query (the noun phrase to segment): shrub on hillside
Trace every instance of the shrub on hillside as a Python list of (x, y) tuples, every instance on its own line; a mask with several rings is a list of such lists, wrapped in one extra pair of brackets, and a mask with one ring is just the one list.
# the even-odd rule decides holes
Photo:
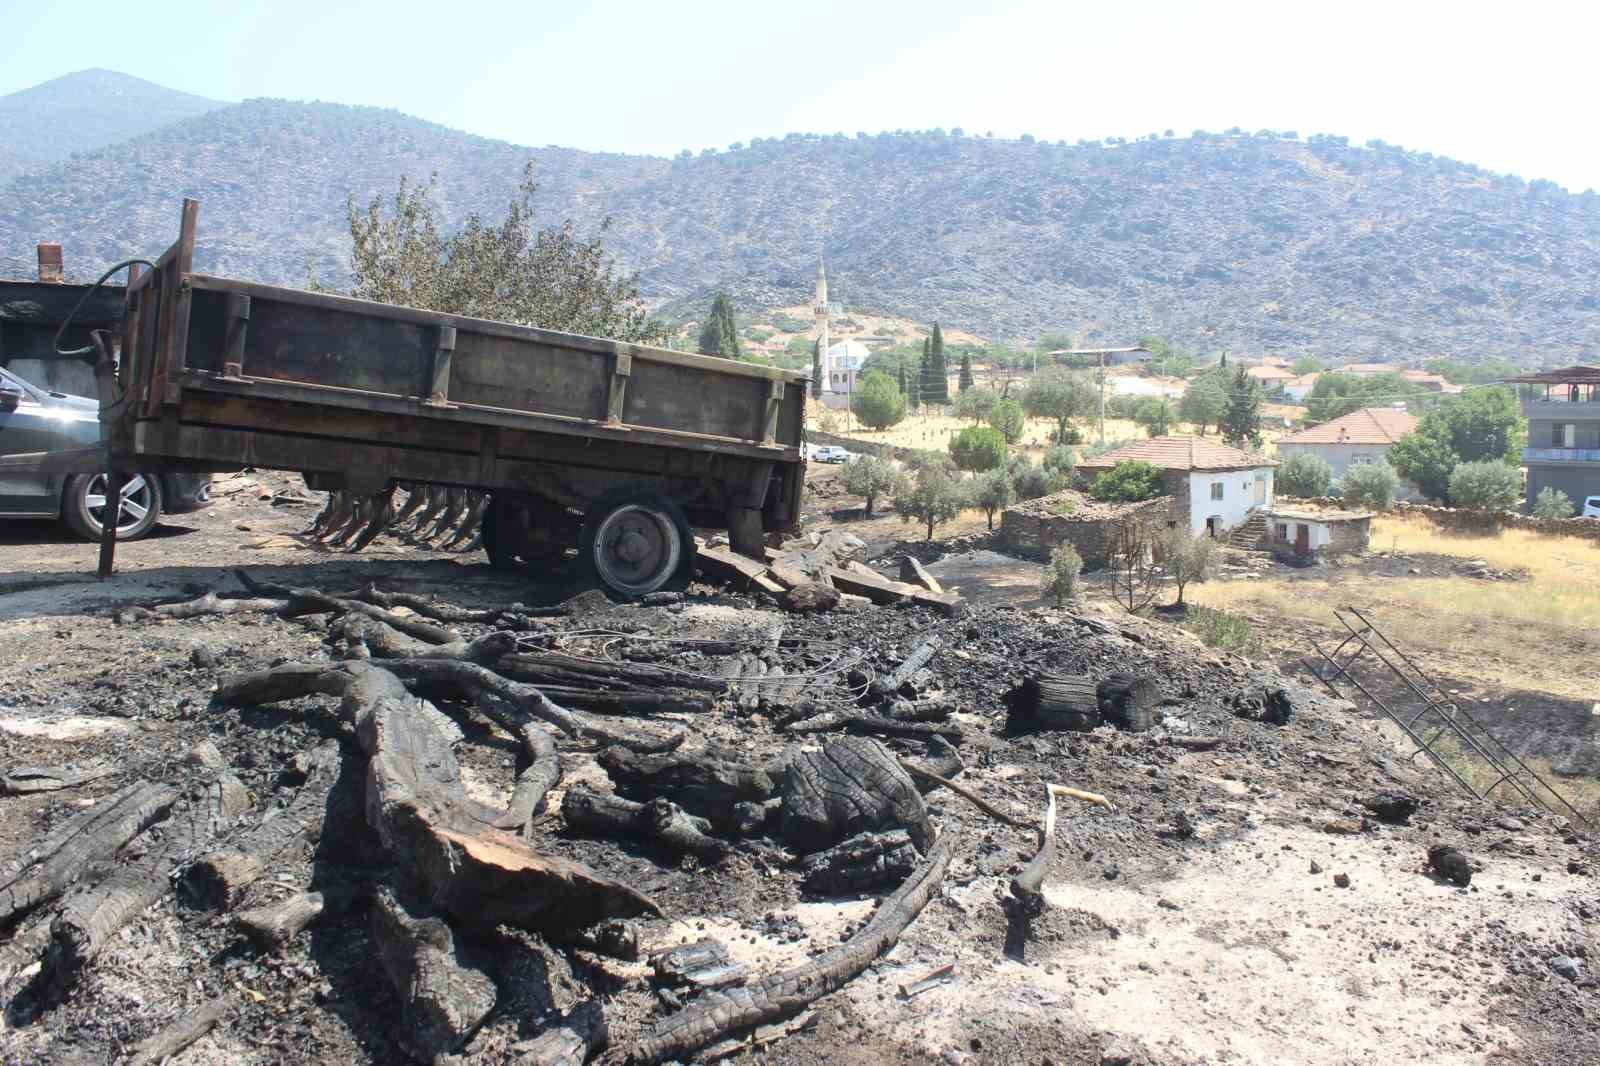
[(848, 492), (864, 497), (867, 517), (871, 517), (875, 501), (881, 496), (890, 496), (902, 490), (906, 477), (890, 460), (864, 454), (847, 463), (843, 472), (843, 485)]
[(1503, 510), (1515, 507), (1523, 494), (1522, 471), (1500, 459), (1458, 463), (1450, 475), (1449, 493), (1452, 504), (1461, 508), (1482, 511)]
[(1308, 453), (1298, 453), (1289, 456), (1282, 461), (1275, 474), (1275, 488), (1279, 494), (1293, 497), (1308, 498), (1328, 495), (1333, 479), (1332, 467), (1324, 458)]
[(994, 514), (1010, 505), (1015, 498), (1013, 483), (1007, 471), (997, 468), (977, 476), (972, 482), (971, 491), (971, 501), (974, 506), (984, 511), (986, 515), (988, 529), (994, 529)]
[(904, 521), (916, 520), (926, 528), (926, 540), (932, 540), (934, 530), (937, 525), (956, 517), (967, 504), (967, 487), (944, 466), (929, 464), (920, 470), (914, 482), (904, 491), (895, 497), (895, 507)]
[(1021, 440), (1025, 429), (1025, 415), (1021, 404), (1009, 399), (1004, 399), (995, 404), (988, 417), (989, 424), (1001, 433), (1008, 444), (1015, 444)]
[(1570, 498), (1562, 491), (1546, 486), (1537, 495), (1531, 512), (1537, 517), (1547, 519), (1562, 519), (1570, 517), (1575, 513), (1575, 507)]
[(1398, 478), (1393, 468), (1386, 462), (1376, 462), (1356, 466), (1350, 469), (1340, 481), (1340, 494), (1344, 503), (1349, 506), (1383, 512), (1392, 508), (1398, 485)]
[(1058, 607), (1076, 595), (1083, 566), (1083, 559), (1071, 544), (1062, 544), (1054, 548), (1043, 572), (1041, 582), (1044, 594), (1052, 598)]
[(1162, 490), (1162, 471), (1146, 461), (1128, 460), (1116, 464), (1113, 468), (1097, 476), (1089, 490), (1089, 494), (1095, 499), (1107, 502), (1132, 502), (1146, 500), (1160, 494)]
[(951, 458), (959, 469), (976, 472), (992, 470), (1004, 465), (1006, 454), (1006, 439), (999, 430), (987, 427), (973, 426), (963, 429), (950, 439), (948, 446)]

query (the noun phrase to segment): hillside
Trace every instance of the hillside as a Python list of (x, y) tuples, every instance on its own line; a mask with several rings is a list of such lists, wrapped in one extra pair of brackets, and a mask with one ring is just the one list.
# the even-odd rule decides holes
[(117, 143), (180, 120), (222, 107), (224, 103), (171, 89), (134, 77), (105, 69), (90, 69), (69, 74), (0, 98), (0, 184), (28, 170), (66, 159), (71, 155)]
[(537, 161), (545, 220), (571, 217), (588, 233), (610, 216), (608, 241), (654, 301), (684, 300), (726, 286), (748, 311), (806, 303), (819, 251), (826, 256), (835, 297), (853, 309), (933, 320), (1012, 340), (1065, 331), (1093, 344), (1157, 333), (1200, 352), (1311, 352), (1331, 356), (1502, 354), (1517, 360), (1576, 360), (1586, 339), (1600, 335), (1600, 199), (1389, 146), (1355, 147), (1331, 137), (1208, 135), (1078, 147), (919, 133), (770, 139), (735, 150), (673, 160), (513, 146), (376, 109), (256, 100), (181, 121), (0, 188), (0, 255), (25, 256), (36, 239), (62, 239), (72, 264), (158, 251), (172, 239), (180, 196), (201, 198), (203, 268), (262, 280), (301, 284), (309, 263), (324, 281), (338, 283), (345, 244), (344, 200), (390, 193), (401, 175), (437, 174), (447, 216), (503, 209), (524, 159)]

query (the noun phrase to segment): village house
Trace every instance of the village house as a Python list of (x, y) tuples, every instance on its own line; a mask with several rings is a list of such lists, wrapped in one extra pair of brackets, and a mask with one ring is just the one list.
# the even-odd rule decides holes
[(1527, 469), (1526, 498), (1530, 509), (1540, 491), (1548, 487), (1565, 493), (1582, 514), (1591, 498), (1600, 506), (1600, 366), (1580, 365), (1508, 379), (1514, 383), (1543, 388), (1542, 394), (1534, 390), (1521, 404), (1528, 423), (1527, 447), (1523, 448), (1523, 462)]
[(1320, 377), (1320, 373), (1310, 373), (1289, 378), (1282, 382), (1283, 391), (1286, 398), (1296, 403), (1304, 403)]
[(1172, 498), (1172, 518), (1185, 523), (1192, 532), (1207, 532), (1217, 537), (1249, 520), (1272, 504), (1274, 460), (1203, 437), (1172, 435), (1138, 442), (1080, 462), (1076, 474), (1086, 487), (1098, 476), (1124, 461), (1144, 461), (1162, 469), (1165, 492)]
[[(1418, 417), (1402, 410), (1384, 407), (1365, 407), (1346, 415), (1282, 438), (1276, 443), (1280, 459), (1297, 454), (1311, 454), (1323, 459), (1331, 466), (1336, 484), (1353, 466), (1386, 461), (1386, 453), (1400, 438), (1414, 431), (1419, 423)], [(1400, 494), (1404, 498), (1420, 498), (1420, 492), (1408, 482), (1402, 482)]]
[(1328, 508), (1275, 506), (1268, 511), (1264, 545), (1278, 555), (1303, 560), (1335, 554), (1354, 554), (1366, 551), (1370, 544), (1371, 512)]
[(1290, 370), (1280, 366), (1262, 365), (1250, 367), (1246, 370), (1246, 374), (1260, 383), (1269, 390), (1283, 385), (1297, 376)]
[(1381, 363), (1354, 363), (1334, 368), (1329, 372), (1367, 377), (1401, 373), (1402, 367), (1393, 364)]

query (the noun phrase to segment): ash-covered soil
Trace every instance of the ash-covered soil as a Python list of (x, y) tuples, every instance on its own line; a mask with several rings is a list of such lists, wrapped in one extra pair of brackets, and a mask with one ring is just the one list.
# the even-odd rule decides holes
[[(1217, 655), (1168, 625), (1095, 610), (1008, 606), (982, 597), (954, 620), (920, 609), (866, 607), (805, 618), (759, 599), (696, 583), (681, 604), (597, 607), (535, 624), (553, 646), (602, 657), (643, 649), (680, 668), (719, 669), (693, 640), (737, 642), (842, 695), (850, 669), (885, 675), (927, 637), (942, 641), (931, 681), (955, 702), (965, 785), (1012, 815), (1040, 822), (1048, 782), (1101, 792), (1118, 808), (1065, 807), (1043, 913), (1023, 941), (999, 904), (1037, 842), (941, 789), (926, 797), (936, 825), (959, 842), (941, 890), (891, 951), (784, 1035), (760, 1034), (750, 1061), (781, 1063), (1574, 1063), (1600, 1061), (1600, 851), (1592, 834), (1552, 816), (1470, 803), (1403, 757), (1362, 713), (1235, 657)], [(390, 544), (356, 557), (305, 550), (285, 536), (311, 519), (242, 491), (187, 524), (199, 531), (124, 546), (118, 578), (92, 581), (92, 547), (64, 541), (0, 544), (0, 766), (100, 766), (110, 773), (72, 790), (0, 798), (0, 872), (66, 819), (137, 778), (188, 786), (200, 775), (184, 754), (210, 740), (254, 794), (256, 820), (295, 794), (294, 758), (333, 736), (345, 757), (317, 845), (256, 884), (248, 904), (385, 875), (386, 855), (363, 823), (361, 752), (321, 697), (243, 713), (211, 702), (219, 678), (284, 662), (328, 660), (323, 616), (289, 621), (264, 614), (115, 623), (112, 607), (239, 588), (232, 567), (280, 584), (419, 592), (469, 607), (559, 603), (574, 591), (563, 574), (533, 585), (489, 570), (480, 556), (417, 552)], [(321, 920), (277, 956), (257, 951), (221, 916), (166, 895), (126, 927), (60, 1002), (42, 1002), (25, 978), (9, 987), (0, 1063), (120, 1062), (127, 1048), (213, 997), (226, 997), (228, 1017), (174, 1064), (403, 1063), (398, 998), (376, 960), (365, 909)], [(535, 848), (579, 860), (656, 898), (668, 917), (641, 923), (645, 952), (711, 935), (756, 976), (793, 965), (839, 943), (872, 914), (873, 898), (808, 898), (777, 841), (738, 843), (721, 863), (684, 859), (650, 845), (575, 836), (561, 824), (560, 791), (580, 782), (609, 787), (592, 747), (560, 740), (565, 774), (532, 833)], [(470, 944), (499, 983), (499, 1004), (457, 1062), (509, 1063), (550, 1018), (592, 995), (602, 998), (618, 1048), (669, 1012), (646, 965), (548, 946), (535, 935), (505, 929)], [(1088, 674), (1150, 672), (1167, 700), (1152, 731), (1007, 735), (1000, 695), (1030, 670)], [(709, 713), (662, 716), (690, 731), (687, 747), (722, 744), (761, 764), (828, 737), (780, 732), (784, 695), (762, 690), (763, 700), (722, 699)], [(456, 751), (475, 796), (494, 805), (510, 796), (516, 749), (509, 737), (464, 706), (443, 706), (463, 723)], [(1284, 726), (1237, 715), (1234, 698), (1286, 686), (1296, 713)], [(1462, 889), (1427, 872), (1426, 851), (1440, 841), (1462, 849), (1477, 869)], [(1368, 818), (1361, 801), (1387, 789), (1424, 800), (1406, 826)], [(899, 990), (954, 962), (950, 978), (907, 999)], [(1213, 750), (1189, 751), (1170, 739), (1219, 736)], [(920, 757), (920, 742), (886, 740), (892, 751)]]

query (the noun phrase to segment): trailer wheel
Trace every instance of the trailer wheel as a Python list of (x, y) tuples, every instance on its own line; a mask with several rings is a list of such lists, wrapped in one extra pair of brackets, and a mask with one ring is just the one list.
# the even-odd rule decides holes
[(596, 579), (611, 593), (625, 599), (637, 598), (688, 577), (695, 546), (684, 514), (673, 502), (652, 493), (624, 492), (603, 496), (588, 509), (580, 542), (580, 557)]
[[(497, 569), (524, 573), (541, 570), (563, 555), (566, 546), (570, 546), (576, 526), (562, 508), (542, 500), (517, 494), (494, 494), (490, 499), (480, 523), (481, 544), (492, 566)], [(544, 526), (544, 535), (536, 540), (534, 533), (535, 526)], [(572, 532), (562, 532), (569, 525)]]

